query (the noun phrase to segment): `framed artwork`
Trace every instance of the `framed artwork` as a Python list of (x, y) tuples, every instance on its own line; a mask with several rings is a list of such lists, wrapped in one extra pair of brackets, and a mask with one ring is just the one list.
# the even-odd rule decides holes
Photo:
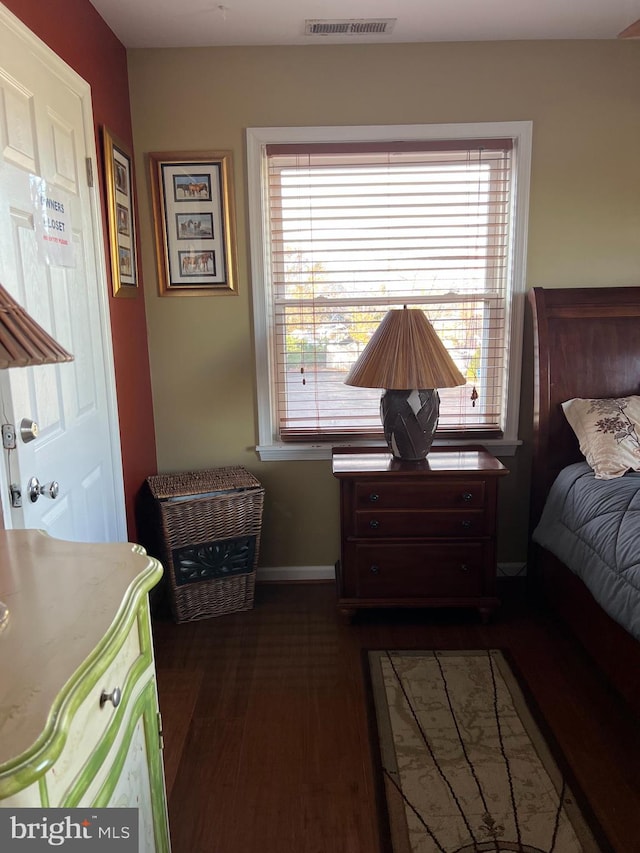
[(107, 128), (103, 128), (104, 170), (105, 174), (109, 237), (112, 273), (113, 294), (117, 297), (136, 296), (138, 287), (137, 258), (135, 239), (135, 218), (133, 188), (132, 157), (127, 149)]
[(149, 154), (159, 287), (160, 295), (211, 295), (236, 293), (236, 263), (235, 216), (232, 177), (232, 153), (228, 151), (215, 152), (153, 152)]

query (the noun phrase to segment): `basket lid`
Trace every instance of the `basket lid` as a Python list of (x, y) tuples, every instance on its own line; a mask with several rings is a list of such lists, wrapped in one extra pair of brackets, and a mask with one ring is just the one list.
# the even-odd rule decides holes
[(161, 500), (179, 497), (198, 496), (219, 492), (262, 488), (261, 483), (248, 471), (242, 466), (229, 466), (220, 468), (205, 470), (153, 475), (148, 477), (146, 481), (154, 498)]

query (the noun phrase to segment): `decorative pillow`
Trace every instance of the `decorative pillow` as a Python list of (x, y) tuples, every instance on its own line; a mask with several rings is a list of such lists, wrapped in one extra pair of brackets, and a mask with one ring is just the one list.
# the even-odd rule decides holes
[(599, 479), (611, 479), (622, 476), (628, 470), (640, 471), (640, 395), (621, 398), (601, 399), (585, 399), (575, 398), (561, 404), (567, 419), (578, 439), (581, 451)]

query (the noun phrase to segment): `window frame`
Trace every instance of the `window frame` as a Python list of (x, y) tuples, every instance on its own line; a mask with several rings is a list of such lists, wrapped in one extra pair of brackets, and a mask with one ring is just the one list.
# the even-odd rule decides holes
[(256, 368), (256, 393), (258, 429), (257, 453), (263, 461), (329, 459), (333, 445), (362, 446), (380, 444), (380, 440), (320, 441), (307, 443), (278, 440), (272, 377), (275, 366), (269, 279), (269, 233), (264, 211), (268, 210), (266, 148), (270, 144), (353, 142), (390, 142), (399, 140), (488, 139), (508, 137), (512, 139), (514, 171), (512, 204), (511, 297), (507, 305), (507, 327), (509, 336), (504, 433), (502, 438), (490, 439), (435, 438), (435, 445), (482, 444), (501, 456), (513, 455), (521, 442), (518, 438), (524, 312), (532, 132), (532, 121), (445, 124), (296, 127), (251, 127), (246, 129), (250, 249), (253, 307), (253, 322)]

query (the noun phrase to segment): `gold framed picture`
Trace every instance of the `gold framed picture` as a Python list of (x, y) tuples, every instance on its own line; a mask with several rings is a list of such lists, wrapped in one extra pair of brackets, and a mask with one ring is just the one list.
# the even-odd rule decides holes
[(220, 295), (236, 293), (236, 254), (232, 156), (231, 151), (205, 152), (149, 152), (159, 288), (160, 295)]
[(113, 293), (117, 297), (137, 296), (138, 283), (137, 256), (135, 237), (135, 228), (134, 189), (131, 152), (107, 128), (103, 126), (103, 145), (108, 221)]

